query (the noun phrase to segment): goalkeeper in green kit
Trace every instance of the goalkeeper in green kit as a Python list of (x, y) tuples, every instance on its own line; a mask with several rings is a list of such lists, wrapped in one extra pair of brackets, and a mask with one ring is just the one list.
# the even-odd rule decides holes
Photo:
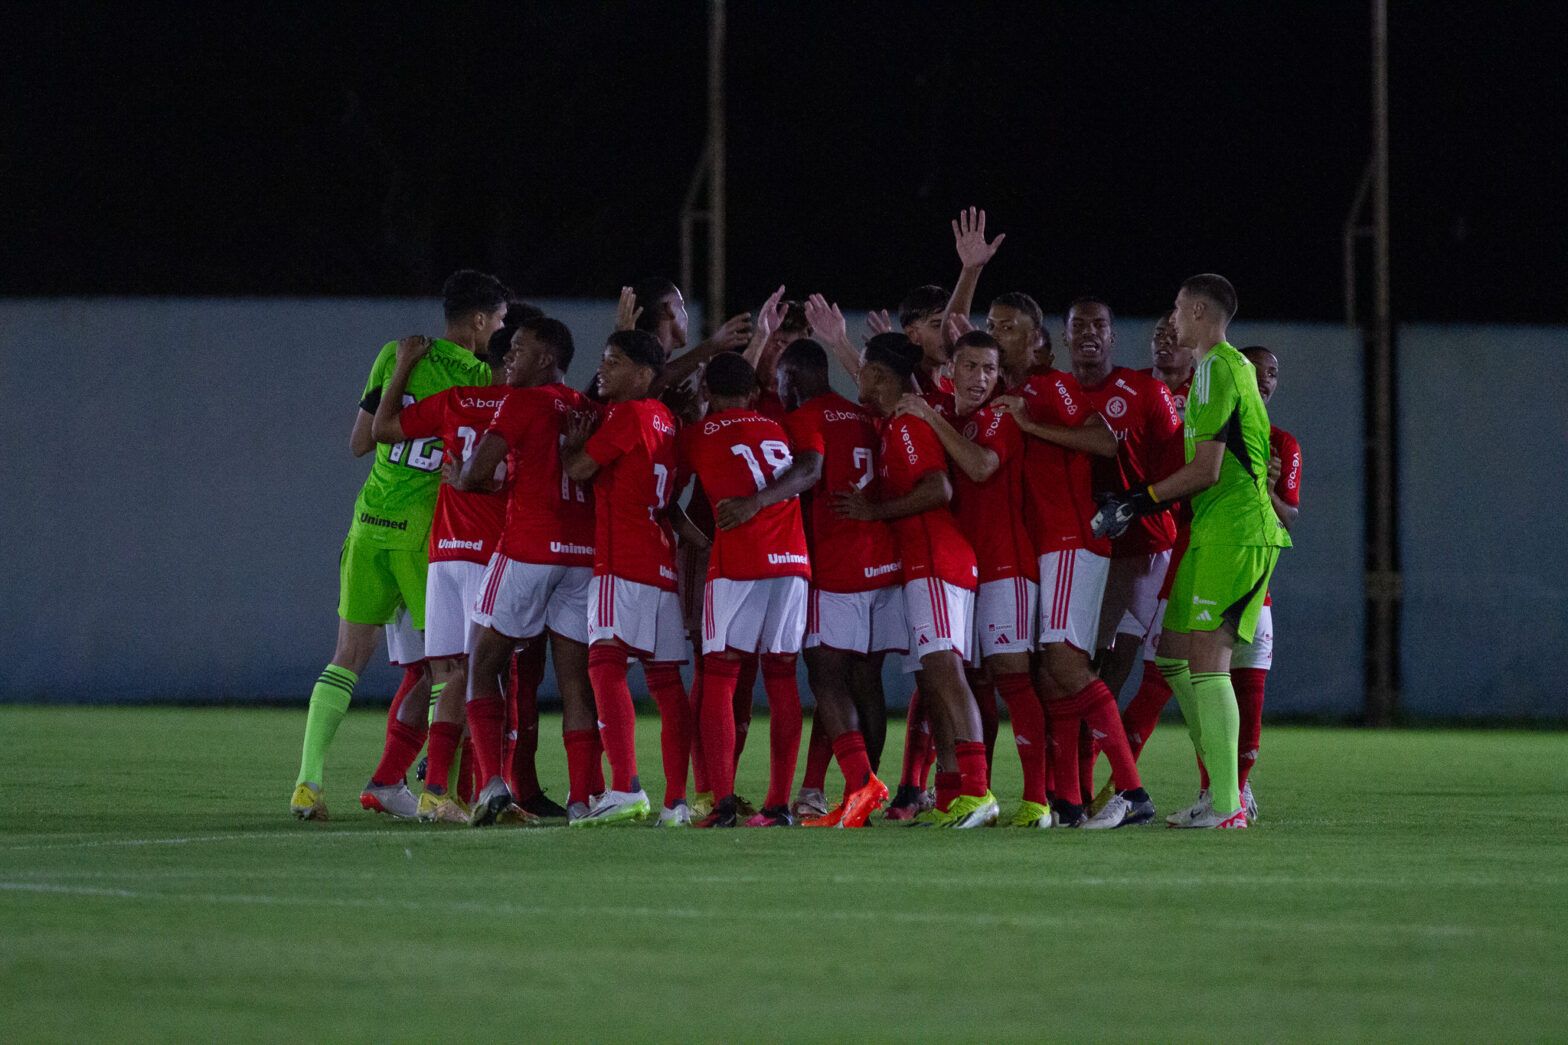
[(1292, 543), (1273, 510), (1269, 492), (1270, 424), (1250, 362), (1225, 340), (1227, 325), (1238, 307), (1235, 289), (1222, 275), (1204, 274), (1188, 278), (1179, 289), (1172, 320), (1179, 345), (1195, 349), (1197, 361), (1185, 414), (1185, 466), (1151, 486), (1132, 489), (1106, 500), (1092, 521), (1095, 535), (1115, 537), (1139, 514), (1161, 510), (1176, 500), (1189, 500), (1192, 513), (1190, 544), (1177, 569), (1155, 663), (1173, 689), (1197, 751), (1210, 773), (1211, 789), (1195, 805), (1167, 818), (1172, 827), (1233, 829), (1248, 827), (1238, 790), (1237, 764), (1240, 717), (1229, 671), (1233, 644), (1251, 640), (1280, 551)]
[[(429, 533), (441, 475), (442, 445), (438, 438), (377, 445), (371, 438), (371, 423), (382, 392), (394, 369), (396, 342), (383, 346), (371, 370), (350, 440), (356, 456), (375, 446), (375, 462), (355, 501), (353, 518), (340, 557), (339, 622), (335, 652), (311, 691), (299, 772), (289, 809), (299, 819), (326, 819), (327, 812), (322, 795), (326, 751), (345, 715), (359, 678), (375, 648), (378, 630), (405, 606), (414, 629), (423, 632)], [(404, 398), (407, 404), (456, 386), (489, 385), (491, 369), (478, 355), (505, 320), (509, 291), (491, 275), (463, 269), (449, 277), (443, 287), (446, 329), (411, 373)]]

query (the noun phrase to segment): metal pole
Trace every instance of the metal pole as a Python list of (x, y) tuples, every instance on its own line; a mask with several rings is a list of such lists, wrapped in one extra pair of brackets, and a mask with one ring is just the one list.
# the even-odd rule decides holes
[(709, 30), (708, 106), (709, 202), (708, 212), (709, 262), (708, 292), (704, 309), (706, 330), (711, 334), (725, 319), (726, 148), (725, 143), (725, 75), (726, 11), (725, 0), (711, 0)]
[(1371, 340), (1371, 374), (1372, 446), (1370, 559), (1367, 586), (1370, 615), (1367, 714), (1369, 725), (1386, 726), (1393, 722), (1399, 698), (1399, 613), (1402, 585), (1399, 570), (1395, 508), (1396, 489), (1394, 355), (1389, 264), (1390, 258), (1387, 0), (1372, 0), (1373, 231), (1374, 245), (1374, 327)]

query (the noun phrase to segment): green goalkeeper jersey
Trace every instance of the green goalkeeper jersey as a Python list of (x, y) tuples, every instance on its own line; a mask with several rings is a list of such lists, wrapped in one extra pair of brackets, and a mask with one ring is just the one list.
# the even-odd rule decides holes
[[(442, 442), (436, 437), (391, 444), (377, 443), (373, 466), (356, 499), (349, 538), (392, 549), (420, 549), (427, 541), (440, 480)], [(435, 338), (429, 351), (413, 368), (404, 397), (405, 406), (455, 386), (488, 386), (493, 379), (489, 365), (458, 344)], [(381, 349), (369, 375), (361, 405), (372, 410), (395, 367), (396, 342), (390, 342)]]
[(1192, 497), (1191, 546), (1255, 546), (1290, 547), (1290, 537), (1275, 515), (1269, 494), (1270, 422), (1258, 389), (1253, 365), (1236, 348), (1222, 341), (1208, 352), (1195, 369), (1187, 404), (1184, 435), (1186, 461), (1193, 461), (1198, 443), (1217, 439), (1225, 446), (1218, 483)]

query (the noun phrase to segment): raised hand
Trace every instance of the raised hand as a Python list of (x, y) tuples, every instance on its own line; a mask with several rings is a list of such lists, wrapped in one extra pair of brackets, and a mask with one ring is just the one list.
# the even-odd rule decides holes
[(988, 244), (985, 239), (986, 215), (984, 210), (972, 207), (960, 212), (959, 218), (951, 222), (957, 252), (964, 268), (980, 268), (989, 262), (1005, 239), (1005, 234), (1001, 234)]
[(781, 285), (765, 301), (759, 309), (754, 327), (754, 337), (764, 343), (780, 328), (787, 312), (787, 307), (782, 300), (786, 286)]
[(830, 304), (821, 293), (809, 295), (804, 304), (805, 315), (814, 337), (822, 341), (847, 341), (847, 329), (846, 322), (837, 304)]
[(871, 336), (892, 332), (894, 328), (893, 322), (887, 309), (868, 312), (866, 323)]
[(967, 315), (955, 313), (948, 317), (947, 332), (947, 337), (949, 344), (955, 343), (959, 338), (975, 329)]
[(621, 331), (634, 329), (643, 309), (637, 306), (635, 293), (633, 288), (629, 286), (622, 286), (617, 309), (615, 330)]
[(742, 313), (731, 317), (714, 332), (708, 343), (718, 351), (744, 347), (752, 336), (751, 313)]

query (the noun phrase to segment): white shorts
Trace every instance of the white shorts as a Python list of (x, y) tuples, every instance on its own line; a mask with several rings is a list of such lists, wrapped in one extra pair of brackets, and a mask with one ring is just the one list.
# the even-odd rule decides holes
[(1035, 631), (1038, 618), (1038, 586), (1027, 577), (1019, 576), (981, 583), (975, 601), (975, 640), (971, 647), (971, 661), (978, 668), (985, 658), (1000, 654), (1015, 653), (1029, 654), (1034, 648)]
[(432, 561), (427, 569), (425, 650), (431, 658), (455, 657), (471, 652), (475, 627), (470, 615), (478, 599), (486, 572), (485, 564), (462, 560)]
[(608, 575), (594, 575), (588, 585), (586, 614), (588, 641), (594, 643), (613, 639), (625, 644), (638, 658), (659, 662), (684, 663), (688, 658), (689, 646), (677, 594), (655, 586), (634, 582)]
[(801, 648), (807, 614), (808, 582), (802, 577), (776, 577), (748, 580), (710, 579), (705, 588), (702, 650), (704, 654), (719, 653), (731, 649), (746, 653), (798, 653)]
[(425, 658), (425, 635), (413, 627), (411, 616), (406, 608), (400, 606), (394, 619), (385, 626), (385, 630), (389, 661), (394, 666), (405, 667), (417, 664)]
[(1112, 557), (1106, 582), (1098, 628), (1099, 646), (1109, 648), (1117, 634), (1126, 634), (1141, 639), (1148, 635), (1158, 603), (1158, 597), (1172, 553), (1169, 549), (1148, 555)]
[(476, 625), (490, 628), (512, 639), (523, 640), (535, 638), (546, 629), (573, 641), (587, 643), (589, 583), (592, 576), (592, 567), (537, 564), (518, 561), (496, 553), (486, 568), (480, 592), (473, 606), (472, 618)]
[(1265, 604), (1262, 608), (1255, 629), (1253, 641), (1245, 643), (1237, 641), (1233, 649), (1231, 659), (1231, 668), (1250, 668), (1270, 670), (1272, 666), (1273, 652), (1272, 617), (1271, 605)]
[(909, 635), (902, 587), (896, 584), (869, 591), (850, 593), (839, 593), (812, 589), (809, 593), (804, 646), (807, 650), (820, 647), (864, 654), (891, 652), (906, 653)]
[(1039, 646), (1064, 642), (1090, 655), (1095, 651), (1101, 607), (1111, 560), (1084, 549), (1074, 549), (1044, 554), (1039, 558), (1040, 572), (1039, 593), (1040, 597)]
[(1158, 600), (1156, 610), (1143, 649), (1143, 657), (1146, 662), (1151, 663), (1156, 659), (1158, 645), (1163, 635), (1163, 622), (1168, 604), (1168, 600), (1163, 598)]
[(904, 583), (903, 591), (909, 635), (904, 667), (906, 673), (921, 670), (921, 657), (940, 651), (949, 650), (956, 652), (961, 660), (967, 660), (972, 640), (975, 592), (930, 577)]

